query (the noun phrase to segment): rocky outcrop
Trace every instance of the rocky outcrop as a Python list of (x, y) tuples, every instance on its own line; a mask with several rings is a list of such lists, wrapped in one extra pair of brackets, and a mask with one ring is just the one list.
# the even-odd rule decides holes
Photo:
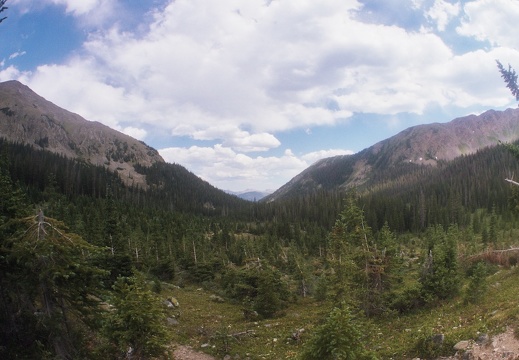
[[(491, 337), (486, 334), (480, 334), (476, 340), (464, 340), (457, 343), (454, 347), (455, 355), (448, 357), (442, 357), (436, 360), (519, 360), (519, 339), (516, 337), (514, 329), (509, 326), (505, 332)], [(415, 360), (421, 360), (419, 359), (412, 359)]]

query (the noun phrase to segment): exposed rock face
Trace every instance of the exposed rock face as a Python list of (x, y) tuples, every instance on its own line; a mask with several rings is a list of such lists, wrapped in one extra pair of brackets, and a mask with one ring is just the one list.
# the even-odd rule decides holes
[(145, 186), (145, 177), (135, 171), (135, 165), (151, 166), (154, 162), (165, 162), (156, 150), (133, 138), (110, 128), (98, 122), (93, 122), (86, 120), (77, 114), (65, 110), (39, 96), (26, 86), (16, 81), (0, 82), (0, 136), (14, 142), (29, 144), (35, 147), (61, 154), (67, 157), (106, 167), (113, 171), (117, 170), (124, 183)]

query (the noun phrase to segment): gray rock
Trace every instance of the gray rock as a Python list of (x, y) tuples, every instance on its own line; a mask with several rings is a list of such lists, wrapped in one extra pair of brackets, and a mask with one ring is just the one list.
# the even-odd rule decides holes
[(174, 326), (179, 324), (178, 320), (176, 318), (168, 317), (167, 320), (168, 325), (170, 326)]
[(469, 350), (464, 353), (463, 352), (462, 359), (463, 360), (475, 360), (475, 357), (472, 351), (470, 350)]
[(479, 335), (476, 341), (479, 345), (484, 345), (489, 343), (490, 342), (490, 338), (488, 334), (484, 333), (484, 334)]
[(175, 297), (171, 297), (169, 300), (174, 306), (175, 307), (179, 307), (180, 305), (178, 301)]
[(443, 345), (445, 337), (444, 334), (436, 334), (431, 337), (431, 339), (432, 343), (437, 346), (439, 346)]
[(454, 349), (457, 351), (464, 351), (468, 349), (471, 343), (469, 342), (471, 341), (464, 340), (462, 341), (461, 341), (456, 344), (455, 343)]
[(168, 300), (163, 300), (163, 304), (169, 308), (174, 308), (174, 306), (172, 302)]
[(255, 310), (245, 309), (246, 308), (242, 309), (243, 313), (245, 319), (249, 321), (258, 319), (259, 317), (259, 315)]
[(211, 301), (219, 303), (224, 303), (225, 301), (222, 297), (212, 294), (214, 295), (210, 295), (210, 297), (209, 297)]

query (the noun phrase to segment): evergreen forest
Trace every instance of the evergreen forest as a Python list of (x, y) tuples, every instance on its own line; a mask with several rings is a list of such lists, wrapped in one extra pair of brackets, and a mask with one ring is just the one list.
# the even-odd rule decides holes
[[(1, 141), (0, 151), (0, 359), (147, 359), (172, 358), (174, 347), (203, 337), (207, 352), (222, 359), (227, 354), (240, 354), (242, 359), (348, 359), (431, 358), (452, 352), (452, 346), (436, 346), (429, 336), (439, 330), (424, 326), (419, 336), (410, 336), (406, 342), (384, 346), (377, 334), (390, 334), (398, 319), (416, 319), (452, 303), (475, 309), (490, 292), (487, 279), (501, 269), (512, 269), (519, 259), (518, 240), (519, 187), (504, 180), (519, 172), (519, 162), (504, 144), (433, 167), (410, 164), (381, 173), (363, 188), (321, 190), (272, 202), (248, 202), (219, 190), (204, 182), (192, 182), (193, 174), (176, 164), (158, 164), (138, 170), (147, 176), (148, 189), (126, 186), (115, 172), (28, 146)], [(210, 294), (220, 316), (220, 324), (204, 322), (185, 310), (197, 294)], [(288, 320), (294, 331), (283, 330), (288, 340), (271, 341), (269, 355), (265, 355), (265, 342), (257, 346), (259, 330), (254, 335), (247, 328), (264, 324), (268, 330)], [(229, 310), (243, 331), (224, 325), (223, 317)], [(445, 343), (451, 345), (470, 332), (453, 331)], [(480, 324), (476, 331), (490, 330), (491, 323)], [(300, 309), (302, 316), (293, 321), (292, 309)], [(188, 301), (176, 304), (182, 293)]]

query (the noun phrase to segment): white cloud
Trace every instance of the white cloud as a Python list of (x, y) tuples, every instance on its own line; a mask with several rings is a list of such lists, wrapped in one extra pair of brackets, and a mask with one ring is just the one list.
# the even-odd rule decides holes
[(147, 131), (146, 130), (134, 127), (126, 127), (122, 129), (119, 129), (121, 132), (134, 138), (139, 140), (143, 140), (145, 139), (147, 135)]
[(235, 191), (239, 190), (252, 189), (264, 190), (269, 189), (277, 189), (318, 160), (328, 157), (353, 154), (351, 150), (333, 149), (311, 152), (298, 157), (288, 148), (281, 156), (253, 157), (235, 152), (219, 144), (213, 147), (199, 147), (181, 148), (175, 147), (160, 149), (159, 153), (167, 162), (182, 164), (189, 164), (188, 169), (204, 179), (209, 180), (214, 185), (222, 189), (231, 189)]
[(276, 189), (309, 166), (308, 162), (295, 156), (291, 151), (287, 150), (284, 155), (277, 157), (273, 156), (263, 157), (252, 157), (235, 152), (220, 145), (212, 147), (199, 147), (181, 148), (175, 147), (160, 149), (159, 153), (167, 162), (182, 164), (191, 171), (220, 189), (230, 189), (236, 191), (250, 189), (264, 190), (269, 189)]
[(433, 5), (426, 13), (426, 17), (427, 17), (436, 23), (436, 26), (439, 31), (445, 31), (446, 27), (450, 21), (458, 15), (460, 11), (460, 4), (457, 2), (453, 4), (448, 2), (444, 0), (435, 0)]
[(278, 147), (281, 143), (273, 135), (266, 133), (260, 133), (251, 135), (247, 132), (242, 132), (243, 136), (237, 137), (239, 136), (230, 137), (228, 140), (224, 141), (223, 145), (230, 147), (238, 151), (245, 152), (249, 152), (266, 151)]
[[(360, 23), (351, 17), (350, 12), (361, 7), (356, 1), (295, 1), (271, 2), (268, 7), (263, 0), (253, 0), (243, 3), (232, 0), (210, 3), (201, 0), (173, 1), (162, 11), (156, 11), (153, 22), (146, 33), (123, 32), (116, 26), (106, 32), (91, 36), (84, 46), (84, 52), (60, 65), (42, 66), (28, 79), (30, 84), (52, 100), (91, 119), (100, 120), (112, 126), (119, 120), (141, 122), (161, 127), (175, 135), (185, 135), (208, 139), (213, 127), (233, 128), (225, 144), (244, 144), (243, 130), (248, 132), (247, 139), (271, 139), (258, 148), (278, 147), (273, 132), (335, 124), (357, 112), (392, 114), (403, 112), (421, 113), (432, 103), (458, 103), (458, 97), (445, 97), (443, 86), (429, 69), (450, 66), (454, 55), (438, 36), (432, 34), (409, 32), (399, 27)], [(440, 12), (452, 15), (456, 5), (449, 6), (444, 2), (438, 2), (435, 18), (440, 21)], [(92, 1), (80, 6), (69, 0), (70, 11), (85, 12), (100, 1)], [(459, 98), (481, 101), (469, 86), (460, 88)]]
[(458, 27), (457, 32), (462, 35), (469, 36), (481, 41), (488, 41), (491, 45), (519, 48), (519, 40), (515, 30), (519, 16), (519, 2), (514, 0), (478, 0), (469, 2), (464, 5), (464, 10), (466, 17), (460, 26)]
[(11, 60), (17, 58), (17, 57), (25, 55), (27, 53), (24, 51), (19, 51), (21, 52), (16, 52), (12, 54), (9, 56), (9, 60)]
[(100, 0), (80, 0), (82, 1), (74, 0), (46, 0), (54, 4), (61, 5), (65, 5), (67, 13), (72, 13), (75, 15), (83, 15), (92, 12), (92, 10), (101, 8), (107, 4), (114, 1)]
[(12, 65), (6, 68), (2, 68), (0, 71), (0, 81), (6, 81), (10, 80), (17, 79), (23, 82), (24, 78), (23, 73), (18, 69), (14, 66)]
[(42, 0), (38, 1), (30, 0), (10, 0), (9, 3), (15, 6), (23, 14), (31, 11), (40, 10), (44, 7), (49, 5), (60, 6), (64, 8), (66, 14), (73, 16), (78, 19), (83, 26), (94, 27), (98, 27), (104, 24), (109, 23), (113, 24), (115, 17), (123, 15), (122, 7), (119, 0)]
[(319, 160), (330, 157), (342, 155), (350, 155), (354, 154), (354, 152), (350, 150), (338, 149), (330, 149), (326, 150), (322, 150), (305, 154), (301, 158), (309, 164), (312, 164)]

